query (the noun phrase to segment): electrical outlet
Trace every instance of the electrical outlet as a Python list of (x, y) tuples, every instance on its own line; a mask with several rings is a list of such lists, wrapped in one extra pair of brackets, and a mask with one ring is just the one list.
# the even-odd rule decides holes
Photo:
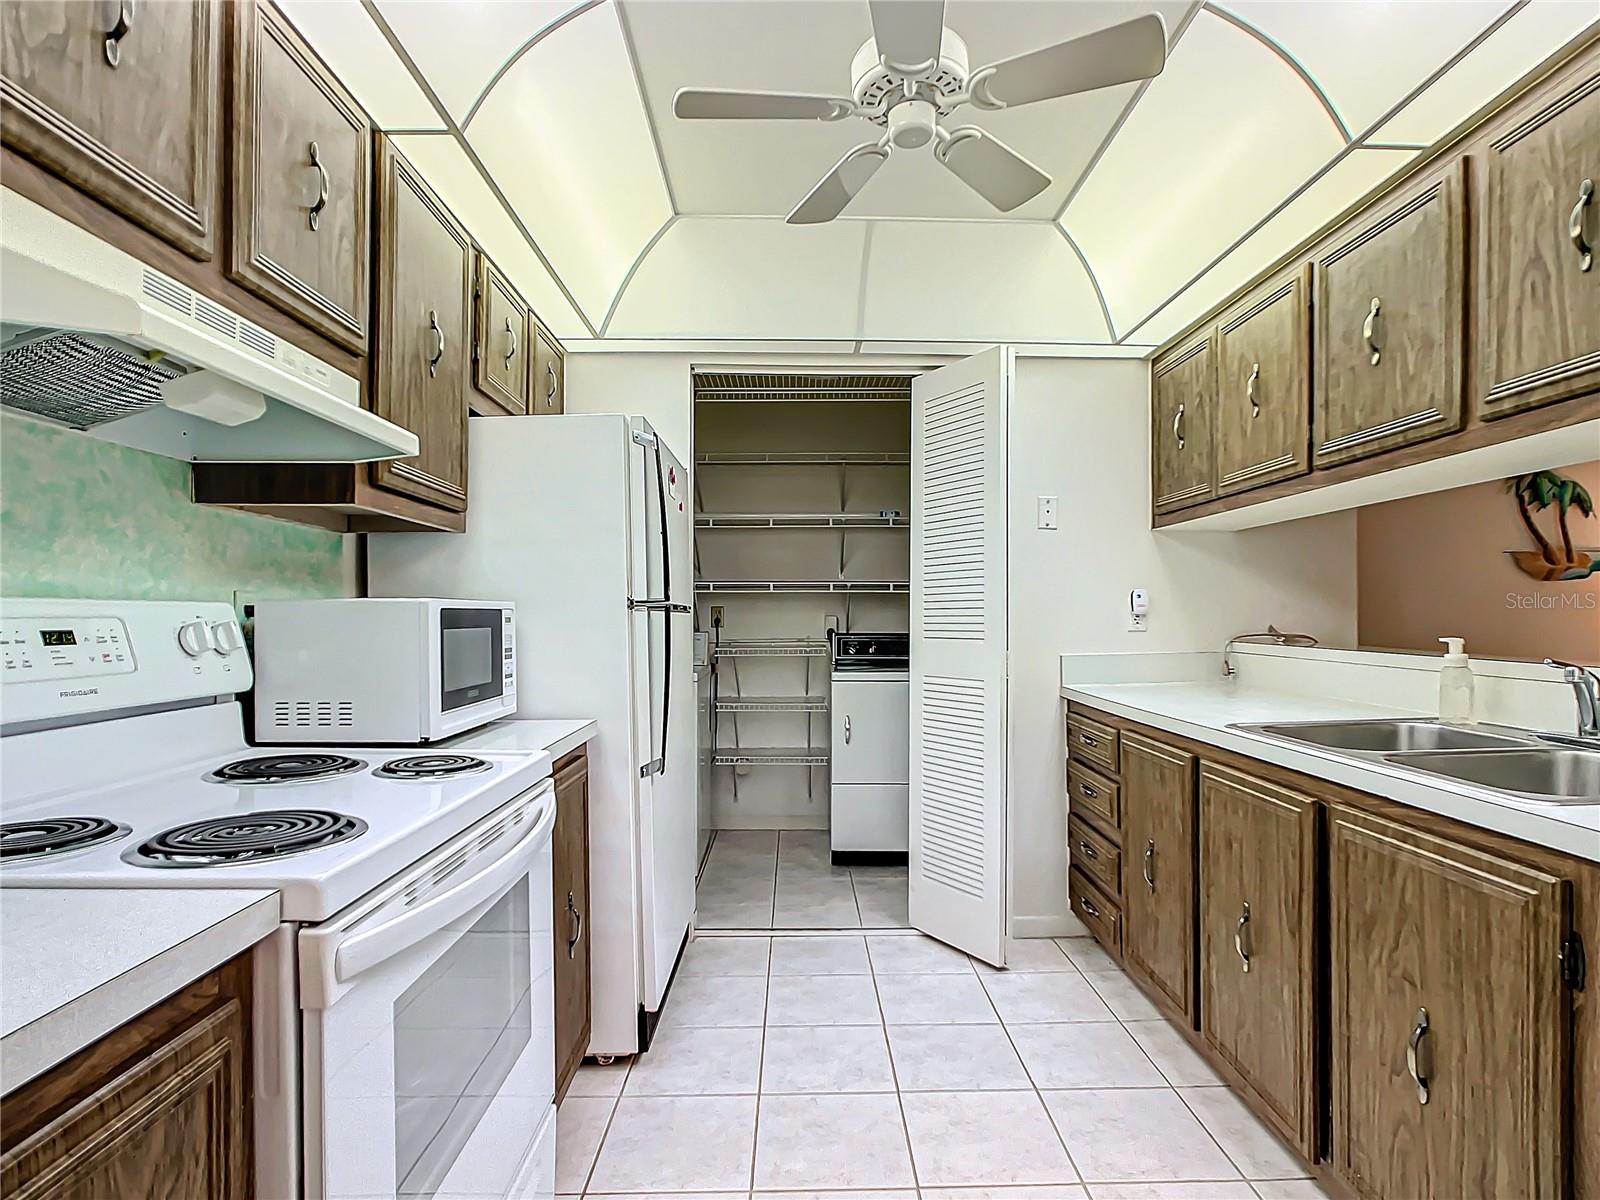
[(710, 618), (712, 627), (716, 629), (722, 628), (724, 621), (724, 606), (720, 605), (712, 605), (710, 608)]
[(1058, 498), (1054, 496), (1038, 496), (1037, 501), (1037, 528), (1041, 530), (1054, 530), (1058, 528), (1058, 518), (1057, 514)]
[(1148, 631), (1148, 619), (1147, 615), (1141, 614), (1130, 614), (1127, 631), (1131, 633), (1141, 633)]
[(824, 634), (832, 632), (836, 632), (840, 629), (841, 623), (839, 616), (835, 614), (829, 614), (824, 617)]

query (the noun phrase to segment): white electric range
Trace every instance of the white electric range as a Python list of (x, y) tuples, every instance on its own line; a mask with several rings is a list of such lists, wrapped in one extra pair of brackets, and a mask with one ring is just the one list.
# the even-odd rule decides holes
[[(217, 604), (1, 600), (0, 887), (270, 888), (280, 891), (284, 923), (254, 953), (256, 1193), (263, 1200), (386, 1196), (548, 1196), (554, 1188), (553, 948), (550, 834), (555, 812), (548, 754), (248, 746), (235, 693), (249, 689), (252, 674), (230, 606)], [(210, 636), (184, 635), (201, 623)]]

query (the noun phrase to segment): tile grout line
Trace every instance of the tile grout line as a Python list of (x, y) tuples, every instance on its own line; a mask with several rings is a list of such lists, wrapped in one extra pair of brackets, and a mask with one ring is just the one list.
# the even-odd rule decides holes
[(765, 1050), (770, 1004), (772, 973), (772, 945), (770, 937), (767, 941), (767, 961), (766, 984), (764, 993), (760, 1048), (758, 1054), (758, 1066), (756, 1084), (755, 1111), (752, 1129), (752, 1151), (749, 1181), (749, 1190), (753, 1194), (755, 1187), (759, 1148), (759, 1123), (763, 1091)]
[(878, 985), (877, 969), (872, 957), (870, 938), (864, 938), (864, 949), (868, 962), (869, 973), (880, 1018), (879, 1028), (883, 1036), (885, 1050), (889, 1063), (897, 1109), (900, 1114), (912, 1179), (912, 1188), (920, 1198), (922, 1190), (914, 1149), (909, 1131), (909, 1123), (906, 1117), (902, 1090), (898, 1078), (898, 1071), (888, 1030), (889, 1028)]

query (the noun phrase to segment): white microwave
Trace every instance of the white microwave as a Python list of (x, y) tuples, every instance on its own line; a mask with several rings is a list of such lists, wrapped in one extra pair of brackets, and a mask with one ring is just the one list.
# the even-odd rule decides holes
[(425, 744), (462, 733), (516, 712), (515, 607), (513, 603), (437, 598), (369, 598), (256, 602), (253, 614), (255, 740), (261, 743)]

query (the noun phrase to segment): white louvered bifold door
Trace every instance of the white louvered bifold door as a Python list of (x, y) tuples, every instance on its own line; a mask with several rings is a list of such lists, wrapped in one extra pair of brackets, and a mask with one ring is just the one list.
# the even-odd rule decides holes
[(1004, 965), (1005, 928), (1006, 486), (1004, 353), (998, 347), (913, 380), (911, 680), (911, 806), (909, 870), (909, 919), (913, 927), (995, 965)]

